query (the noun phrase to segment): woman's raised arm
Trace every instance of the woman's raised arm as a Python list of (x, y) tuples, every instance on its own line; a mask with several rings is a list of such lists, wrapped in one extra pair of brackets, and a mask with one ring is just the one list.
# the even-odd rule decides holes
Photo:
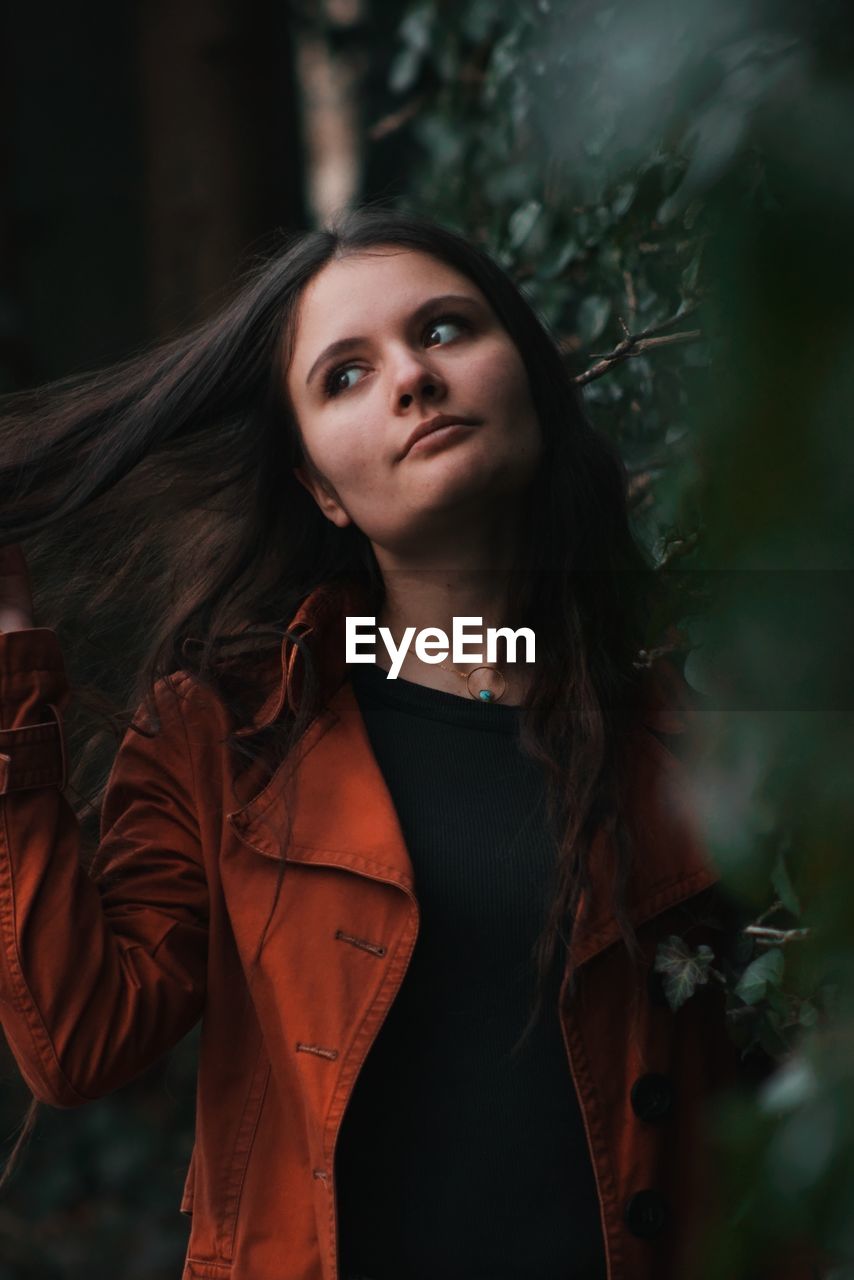
[(0, 616), (9, 624), (0, 635), (0, 1022), (25, 1080), (38, 1100), (57, 1106), (79, 1105), (127, 1083), (181, 1038), (200, 1017), (204, 996), (207, 943), (208, 894), (195, 806), (190, 749), (183, 716), (180, 678), (159, 681), (154, 694), (161, 727), (151, 738), (129, 728), (116, 756), (103, 803), (97, 876), (91, 877), (80, 861), (80, 829), (64, 793), (66, 766), (61, 714), (69, 699), (69, 687), (56, 633), (34, 626), (23, 555), (9, 547), (0, 549)]

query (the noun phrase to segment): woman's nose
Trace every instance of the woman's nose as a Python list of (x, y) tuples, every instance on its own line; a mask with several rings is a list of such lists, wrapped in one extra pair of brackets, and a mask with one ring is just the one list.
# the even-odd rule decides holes
[(414, 401), (437, 402), (444, 398), (447, 389), (443, 378), (424, 361), (413, 356), (403, 357), (395, 371), (393, 390), (393, 403), (396, 408), (408, 408)]

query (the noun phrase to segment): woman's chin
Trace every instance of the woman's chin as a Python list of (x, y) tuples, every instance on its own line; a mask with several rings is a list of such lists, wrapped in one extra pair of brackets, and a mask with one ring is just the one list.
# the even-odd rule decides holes
[[(505, 499), (526, 489), (531, 481), (530, 468), (517, 456), (481, 455), (473, 465), (471, 456), (464, 458), (462, 452), (452, 459), (448, 450), (447, 465), (431, 467), (429, 474), (427, 467), (419, 478), (419, 499), (422, 506), (426, 495), (430, 505), (437, 507), (455, 506), (464, 501), (483, 502), (492, 498)], [(433, 461), (439, 463), (439, 456)]]

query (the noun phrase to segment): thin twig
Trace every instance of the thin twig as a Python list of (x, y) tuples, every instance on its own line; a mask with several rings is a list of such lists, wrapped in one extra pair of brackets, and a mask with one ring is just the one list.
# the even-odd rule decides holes
[(794, 940), (801, 940), (810, 936), (811, 930), (807, 928), (801, 928), (786, 930), (780, 930), (758, 925), (745, 926), (743, 932), (748, 935), (755, 936), (760, 945), (781, 945)]
[(367, 129), (367, 137), (371, 142), (379, 141), (400, 129), (416, 115), (426, 100), (426, 95), (420, 94), (415, 96), (397, 110), (382, 117)]
[(636, 341), (651, 338), (658, 335), (697, 311), (700, 305), (699, 301), (693, 301), (682, 308), (667, 319), (645, 329), (632, 337), (629, 341)]
[(584, 385), (602, 376), (617, 364), (659, 347), (696, 342), (703, 337), (702, 330), (693, 330), (675, 334), (652, 338), (630, 337), (624, 340), (611, 352), (599, 360), (589, 369), (573, 378), (574, 385)]

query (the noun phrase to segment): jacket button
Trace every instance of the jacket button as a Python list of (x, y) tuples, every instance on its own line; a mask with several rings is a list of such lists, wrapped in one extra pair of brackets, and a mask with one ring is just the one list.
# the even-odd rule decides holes
[(639, 1077), (632, 1086), (630, 1096), (632, 1107), (635, 1113), (641, 1120), (651, 1123), (662, 1121), (671, 1112), (674, 1099), (674, 1085), (668, 1077), (660, 1074), (650, 1073)]
[(659, 1234), (667, 1224), (669, 1217), (669, 1210), (665, 1198), (656, 1190), (642, 1190), (632, 1195), (625, 1204), (624, 1217), (630, 1231), (636, 1236), (643, 1238), (651, 1238)]

